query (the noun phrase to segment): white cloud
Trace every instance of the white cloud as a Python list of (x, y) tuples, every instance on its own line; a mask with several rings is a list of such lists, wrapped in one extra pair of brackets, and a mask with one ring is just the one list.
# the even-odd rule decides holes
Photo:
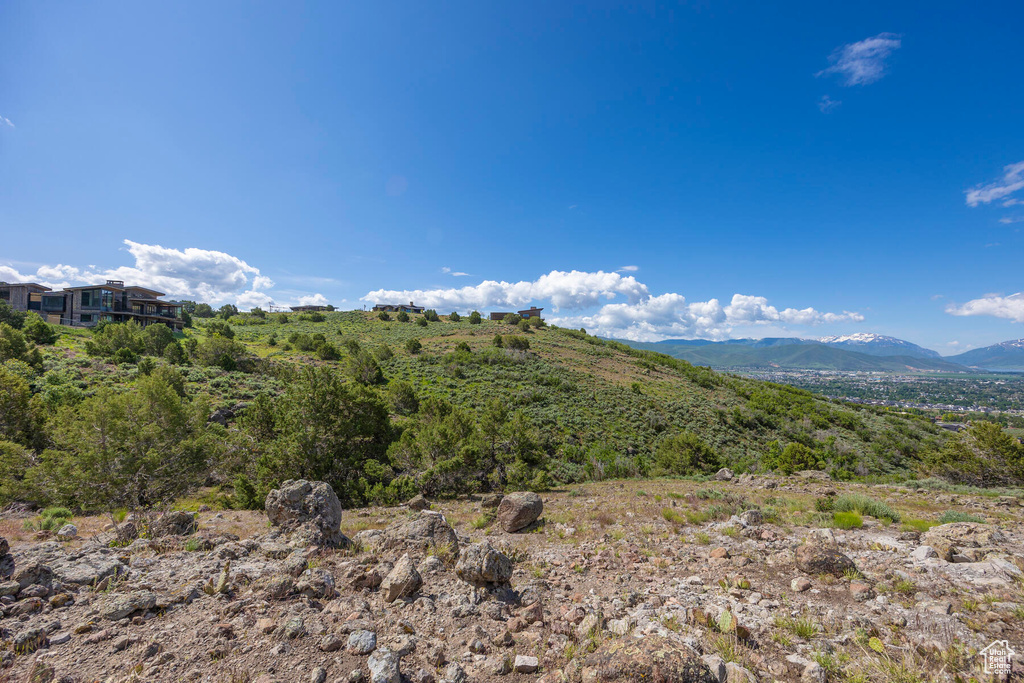
[(633, 302), (649, 297), (648, 288), (633, 277), (600, 271), (586, 272), (575, 271), (553, 271), (533, 281), (521, 281), (513, 283), (488, 280), (477, 285), (458, 288), (419, 290), (373, 290), (361, 299), (369, 303), (379, 303), (412, 301), (431, 308), (479, 309), (490, 307), (514, 307), (526, 305), (538, 300), (549, 300), (556, 308), (583, 309), (598, 304), (602, 299), (610, 300), (621, 294)]
[(635, 265), (627, 265), (620, 268), (617, 272), (637, 272), (639, 269), (639, 267)]
[(962, 305), (950, 304), (946, 309), (947, 313), (959, 316), (974, 316), (983, 315), (1012, 320), (1016, 322), (1024, 322), (1024, 293), (1019, 292), (1008, 296), (993, 294), (987, 294), (980, 298), (969, 301)]
[[(1004, 167), (1004, 176), (999, 180), (965, 191), (965, 199), (968, 206), (975, 207), (981, 204), (986, 204), (1014, 193), (1024, 188), (1024, 160)], [(1011, 199), (1002, 204), (1007, 207), (1016, 204), (1019, 200)]]
[(0, 124), (13, 128), (15, 127), (14, 123), (8, 118), (1, 116), (0, 117)]
[(261, 274), (259, 269), (239, 258), (224, 252), (196, 248), (176, 249), (124, 240), (127, 250), (134, 258), (134, 265), (105, 269), (90, 265), (83, 267), (61, 264), (39, 266), (35, 273), (23, 274), (8, 266), (0, 266), (0, 279), (11, 281), (33, 281), (57, 289), (73, 285), (100, 283), (106, 280), (122, 280), (128, 284), (146, 286), (165, 293), (170, 298), (193, 299), (213, 304), (234, 303), (244, 309), (267, 305), (274, 300), (271, 290), (276, 285), (271, 278)]
[(442, 273), (450, 275), (454, 277), (466, 277), (470, 275), (469, 273), (460, 271), (454, 271), (449, 267), (446, 266), (441, 268)]
[[(820, 312), (812, 308), (778, 310), (764, 297), (735, 294), (725, 307), (716, 299), (688, 302), (682, 294), (670, 293), (651, 295), (647, 286), (633, 277), (604, 272), (554, 271), (533, 281), (507, 282), (485, 281), (478, 285), (456, 289), (410, 290), (379, 290), (368, 293), (362, 300), (371, 303), (410, 301), (429, 307), (460, 310), (513, 309), (528, 305), (549, 302), (553, 305), (556, 315), (549, 317), (550, 322), (565, 327), (583, 327), (594, 334), (645, 341), (681, 336), (720, 339), (729, 337), (734, 328), (746, 326), (810, 325), (864, 321), (862, 314), (845, 311), (841, 313)], [(557, 315), (562, 310), (572, 311), (574, 315)]]
[(1024, 204), (1024, 200), (1023, 200), (1013, 198), (1005, 200), (1002, 204), (1003, 207), (1008, 208), (1013, 206), (1020, 205)]
[(300, 296), (298, 300), (298, 305), (319, 305), (324, 306), (329, 303), (328, 299), (320, 293), (310, 295)]
[(893, 33), (881, 33), (875, 36), (837, 48), (828, 58), (833, 65), (817, 73), (817, 76), (836, 74), (842, 78), (845, 85), (849, 86), (870, 84), (879, 80), (885, 75), (887, 58), (897, 49), (901, 48), (901, 36)]
[(818, 102), (818, 108), (823, 113), (829, 113), (833, 111), (843, 103), (839, 100), (833, 100), (827, 95), (823, 95)]

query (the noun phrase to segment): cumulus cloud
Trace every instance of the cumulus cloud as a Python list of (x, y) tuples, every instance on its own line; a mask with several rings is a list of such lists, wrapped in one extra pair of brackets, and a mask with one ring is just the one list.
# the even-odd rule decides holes
[(837, 48), (829, 57), (831, 66), (817, 73), (817, 76), (833, 74), (839, 75), (845, 86), (864, 85), (879, 81), (886, 74), (886, 60), (893, 52), (901, 47), (901, 36), (893, 33), (881, 33), (875, 36)]
[(859, 322), (865, 320), (861, 314), (853, 312), (834, 313), (820, 312), (812, 308), (799, 309), (787, 308), (781, 311), (770, 305), (765, 297), (735, 294), (725, 307), (717, 299), (701, 302), (689, 302), (680, 294), (670, 293), (652, 297), (635, 304), (618, 303), (605, 305), (595, 314), (551, 319), (553, 323), (568, 327), (582, 327), (594, 334), (640, 341), (652, 341), (669, 337), (695, 337), (719, 340), (729, 338), (736, 327), (743, 327), (784, 324), (810, 326), (826, 323)]
[(533, 281), (510, 282), (487, 280), (478, 285), (459, 288), (444, 288), (424, 290), (373, 290), (361, 299), (369, 303), (382, 303), (412, 301), (430, 308), (452, 308), (466, 310), (474, 308), (523, 306), (537, 300), (549, 300), (555, 308), (581, 309), (593, 306), (603, 300), (610, 300), (621, 294), (634, 303), (649, 296), (648, 288), (633, 277), (601, 271), (585, 272), (575, 271), (553, 271)]
[(1024, 322), (1024, 293), (1020, 292), (1006, 296), (995, 294), (987, 294), (980, 298), (969, 301), (961, 305), (951, 304), (945, 309), (947, 313), (959, 316), (975, 316), (984, 315), (1011, 320), (1017, 322)]
[[(993, 201), (1001, 199), (1024, 188), (1024, 160), (1004, 167), (1004, 173), (1001, 179), (965, 191), (965, 201), (968, 206), (975, 207), (981, 204), (988, 204)], [(1004, 208), (1015, 205), (1021, 200), (1015, 199), (1009, 199), (1003, 203)]]
[(841, 313), (821, 312), (811, 308), (776, 308), (764, 297), (735, 294), (725, 306), (717, 299), (690, 302), (680, 293), (651, 294), (647, 286), (633, 277), (604, 272), (553, 271), (532, 281), (507, 282), (485, 281), (478, 285), (454, 289), (414, 290), (379, 290), (368, 293), (362, 300), (371, 303), (413, 301), (427, 307), (467, 311), (473, 309), (516, 309), (530, 304), (551, 302), (557, 315), (549, 316), (550, 322), (565, 327), (583, 327), (594, 334), (644, 341), (683, 336), (717, 339), (728, 338), (735, 327), (788, 325), (808, 326), (829, 323), (862, 322), (862, 314), (846, 311)]
[(310, 295), (300, 296), (298, 300), (298, 305), (317, 305), (324, 306), (329, 303), (328, 299), (320, 293)]
[(272, 279), (260, 273), (258, 268), (237, 257), (224, 252), (195, 248), (177, 249), (125, 240), (124, 244), (134, 260), (134, 265), (104, 269), (89, 265), (82, 267), (63, 264), (40, 266), (35, 273), (21, 273), (8, 266), (0, 266), (0, 279), (11, 281), (33, 281), (57, 289), (68, 286), (102, 282), (106, 280), (122, 280), (128, 284), (148, 287), (165, 293), (170, 298), (193, 299), (213, 304), (234, 303), (242, 309), (268, 305), (274, 299), (269, 291), (276, 285)]

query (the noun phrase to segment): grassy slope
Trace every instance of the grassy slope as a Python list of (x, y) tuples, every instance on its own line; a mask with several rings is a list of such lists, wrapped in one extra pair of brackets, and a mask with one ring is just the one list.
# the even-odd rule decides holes
[[(774, 441), (820, 443), (832, 436), (838, 453), (852, 453), (872, 471), (889, 471), (899, 445), (913, 451), (947, 437), (926, 423), (833, 404), (794, 390), (736, 377), (683, 371), (640, 357), (644, 352), (555, 329), (542, 329), (526, 335), (532, 348), (527, 355), (491, 351), (494, 334), (522, 334), (510, 326), (485, 320), (481, 325), (443, 321), (422, 327), (414, 323), (382, 322), (374, 314), (358, 312), (331, 313), (323, 323), (299, 322), (293, 314), (285, 325), (272, 316), (269, 323), (245, 325), (233, 320), (237, 340), (254, 353), (275, 363), (324, 364), (344, 369), (349, 361), (323, 362), (306, 353), (282, 348), (289, 334), (319, 332), (341, 348), (346, 340), (355, 339), (363, 348), (375, 353), (388, 344), (395, 356), (381, 363), (386, 379), (408, 379), (421, 397), (436, 395), (475, 410), (494, 396), (525, 412), (544, 433), (555, 452), (572, 445), (651, 453), (660, 437), (684, 428), (696, 432), (731, 463), (750, 464)], [(226, 373), (218, 368), (186, 368), (189, 393), (208, 393), (217, 405), (250, 399), (261, 391), (279, 392), (282, 383), (271, 374)], [(102, 383), (120, 387), (134, 375), (133, 365), (117, 367), (83, 355), (84, 332), (63, 336), (58, 346), (65, 358), (58, 364), (79, 375), (79, 383), (89, 391)], [(464, 340), (473, 351), (473, 362), (455, 362), (450, 353)], [(413, 337), (421, 340), (424, 350), (415, 356), (405, 352), (404, 343)], [(272, 334), (277, 337), (277, 346), (268, 345)]]

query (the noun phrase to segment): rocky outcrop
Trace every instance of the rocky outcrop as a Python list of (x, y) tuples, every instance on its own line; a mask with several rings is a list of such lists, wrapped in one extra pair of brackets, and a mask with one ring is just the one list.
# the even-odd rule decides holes
[(507, 585), (510, 581), (513, 573), (513, 563), (509, 558), (486, 542), (467, 546), (461, 551), (455, 571), (457, 576), (464, 581), (478, 587)]
[(428, 510), (430, 507), (430, 503), (422, 494), (418, 494), (408, 501), (405, 506), (412, 510), (419, 511)]
[(280, 489), (271, 490), (266, 499), (265, 508), (270, 523), (292, 532), (292, 544), (336, 547), (348, 544), (348, 539), (341, 533), (342, 507), (332, 487), (325, 482), (312, 482), (305, 480), (288, 480), (283, 483)]
[(958, 522), (933, 527), (922, 535), (921, 544), (932, 547), (945, 561), (977, 562), (982, 560), (988, 553), (997, 551), (1006, 540), (1006, 536), (997, 528), (991, 525), (967, 522)]
[(600, 683), (646, 681), (665, 683), (685, 682), (690, 683), (718, 683), (718, 679), (694, 651), (684, 645), (660, 636), (649, 636), (642, 638), (626, 638), (615, 640), (607, 640), (595, 651), (586, 657), (583, 663), (582, 674), (582, 683)]
[(541, 498), (538, 494), (531, 492), (516, 492), (505, 495), (497, 509), (497, 521), (503, 530), (510, 533), (516, 532), (528, 526), (536, 521), (543, 511), (543, 503)]

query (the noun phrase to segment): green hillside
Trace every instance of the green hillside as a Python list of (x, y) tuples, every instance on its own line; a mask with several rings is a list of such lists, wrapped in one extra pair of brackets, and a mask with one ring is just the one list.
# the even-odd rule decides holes
[(717, 368), (773, 368), (854, 371), (943, 371), (948, 372), (965, 371), (964, 367), (948, 360), (903, 356), (877, 356), (819, 344), (796, 344), (762, 347), (716, 344), (697, 346), (660, 343), (653, 344), (631, 343), (635, 347), (658, 351), (692, 363)]
[[(802, 390), (720, 374), (662, 354), (599, 339), (574, 330), (448, 320), (383, 321), (371, 313), (356, 311), (313, 316), (235, 316), (229, 321), (201, 320), (178, 339), (158, 339), (155, 329), (113, 325), (99, 332), (63, 329), (55, 345), (42, 347), (42, 362), (9, 361), (1, 377), (14, 396), (24, 394), (24, 419), (11, 420), (0, 438), (9, 440), (6, 473), (23, 485), (0, 489), (0, 497), (36, 496), (43, 503), (89, 505), (85, 492), (108, 495), (106, 467), (134, 461), (153, 468), (180, 459), (181, 485), (197, 480), (221, 482), (227, 499), (245, 505), (282, 479), (299, 476), (330, 479), (347, 504), (400, 499), (420, 489), (438, 495), (499, 488), (537, 488), (586, 480), (634, 476), (711, 474), (723, 465), (738, 471), (826, 469), (838, 476), (916, 472), (924, 453), (940, 448), (949, 436), (925, 420), (869, 408), (833, 404)], [(249, 404), (224, 426), (205, 420), (215, 408)], [(129, 421), (116, 444), (98, 438), (97, 431)], [(95, 487), (60, 482), (96, 476)]]

